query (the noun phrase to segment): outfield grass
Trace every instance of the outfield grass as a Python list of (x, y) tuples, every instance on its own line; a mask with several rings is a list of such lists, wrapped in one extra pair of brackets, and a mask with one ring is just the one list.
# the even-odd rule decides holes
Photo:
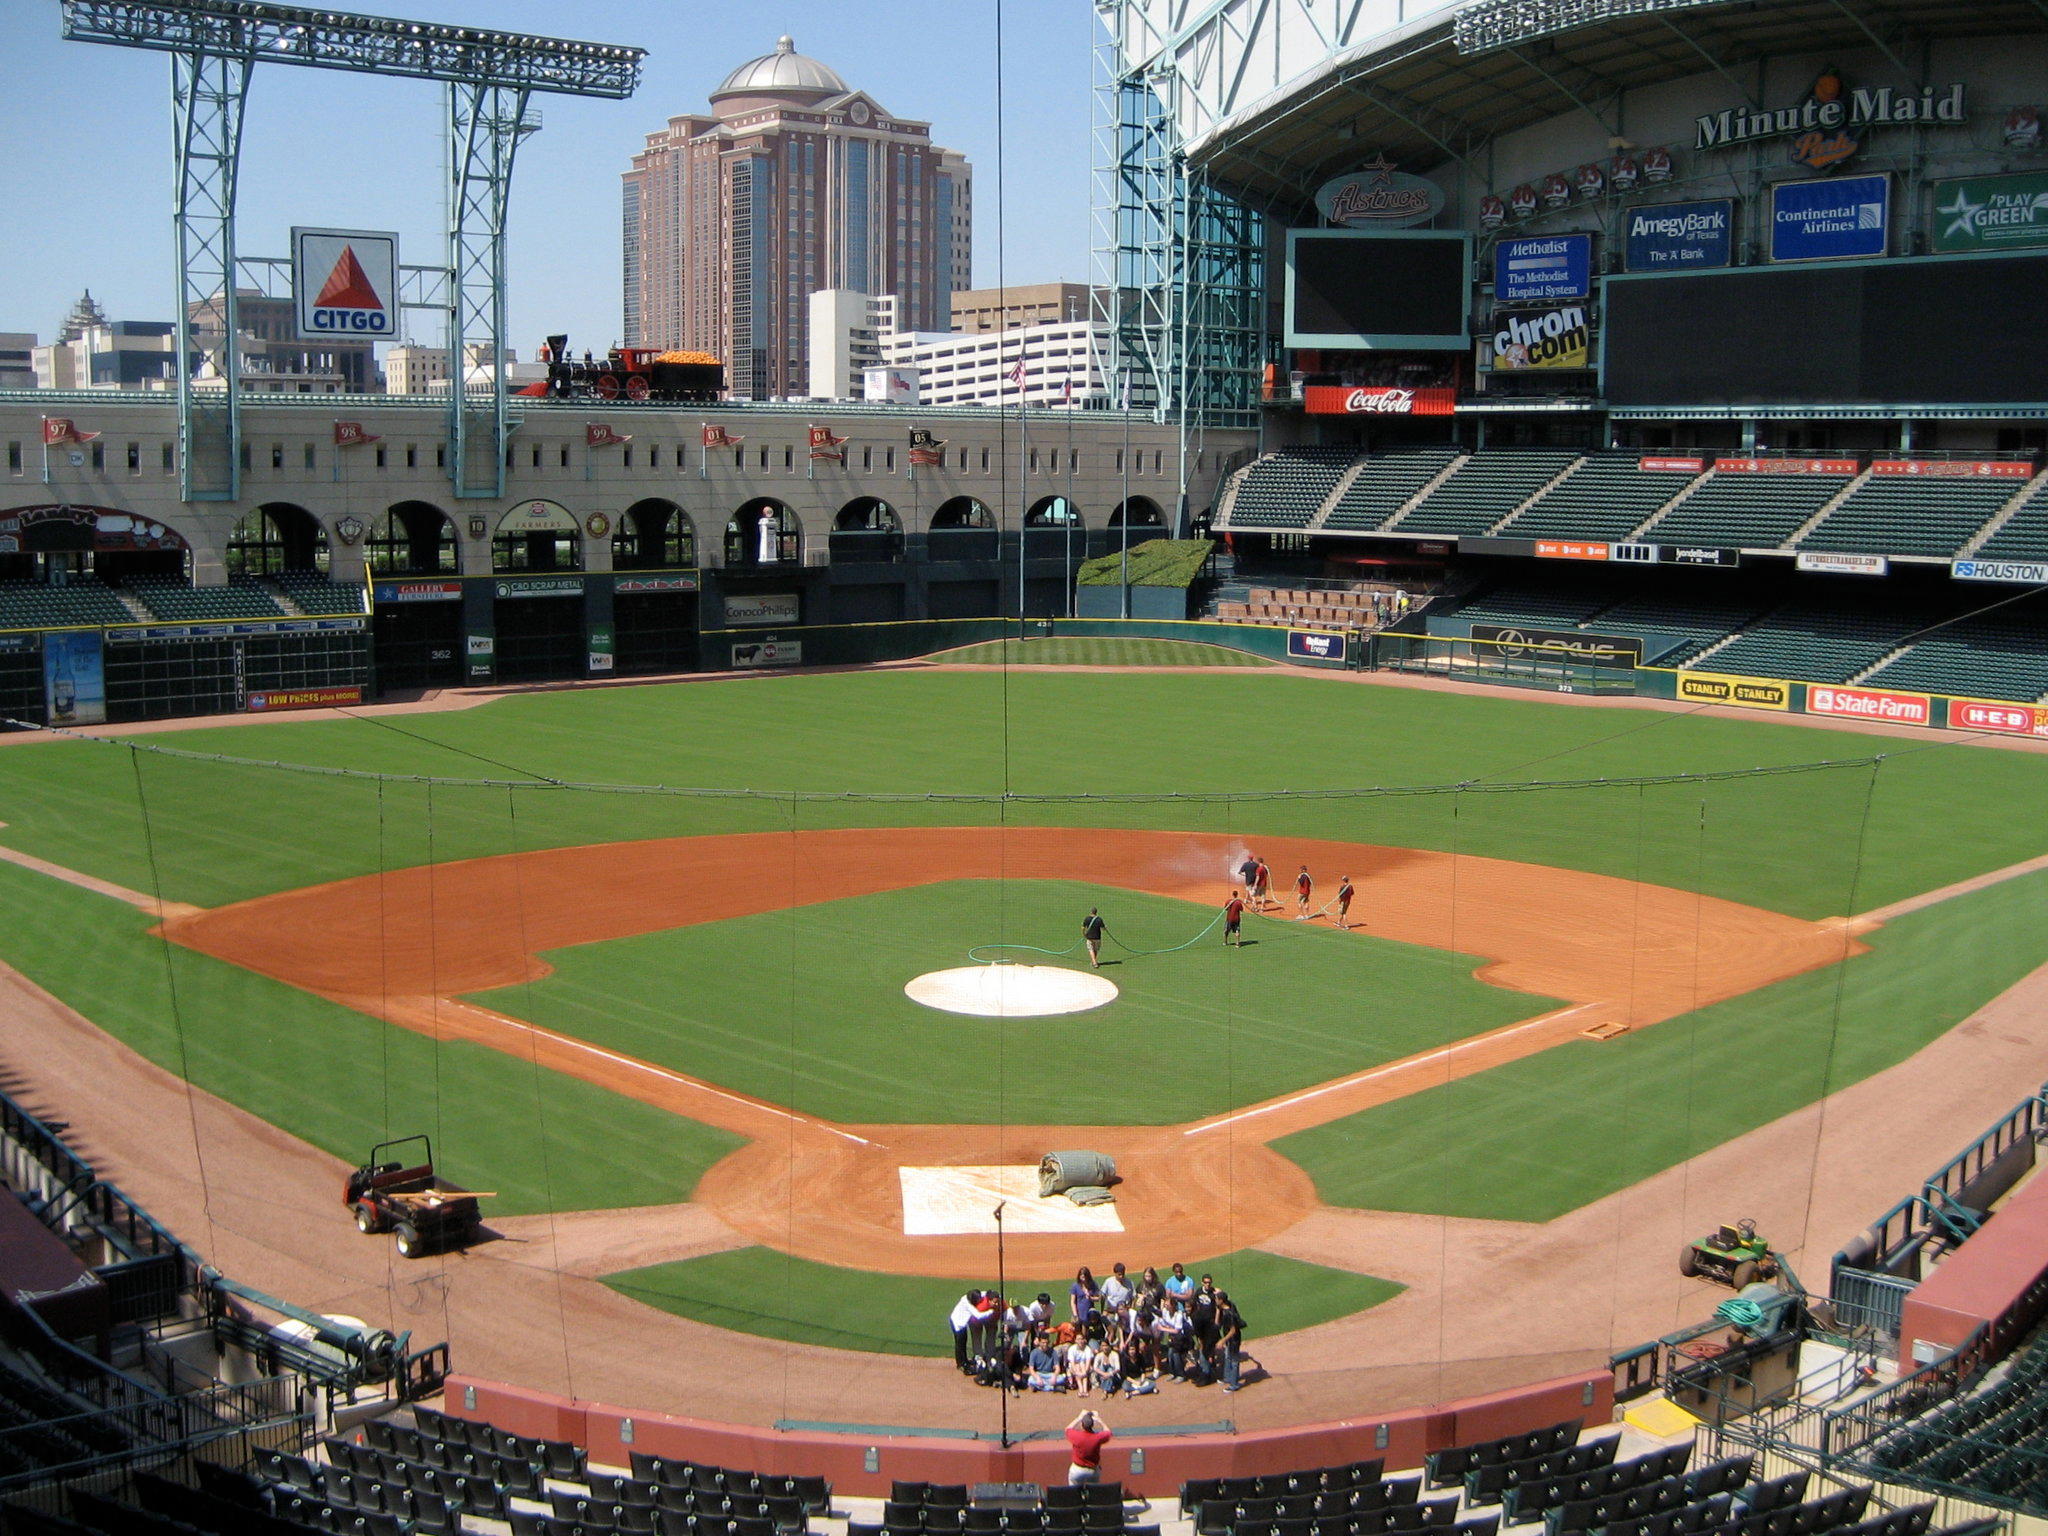
[(1870, 953), (1605, 1043), (1576, 1042), (1281, 1139), (1274, 1146), (1310, 1173), (1323, 1200), (1336, 1205), (1518, 1221), (1543, 1222), (1649, 1177), (1906, 1059), (2035, 968), (2040, 945), (2014, 943), (2014, 935), (2048, 931), (2048, 872), (2018, 878), (1896, 919), (1869, 937)]
[[(518, 695), (463, 712), (189, 730), (146, 741), (251, 758), (422, 775), (557, 778), (859, 796), (1187, 793), (1242, 796), (1230, 803), (1011, 803), (1003, 819), (1344, 838), (1488, 854), (1692, 888), (1810, 918), (1868, 908), (2044, 852), (2048, 842), (2048, 757), (1928, 740), (1924, 743), (1654, 711), (1579, 709), (1509, 697), (1447, 695), (1221, 667), (1205, 674), (891, 673), (766, 678)], [(831, 825), (993, 821), (992, 803), (745, 800), (455, 788), (294, 775), (143, 756), (139, 772), (124, 747), (53, 743), (0, 750), (0, 840), (123, 884), (206, 905), (404, 864), (619, 838)], [(1881, 766), (1654, 786), (1337, 798), (1272, 797), (1266, 790), (1616, 779), (1647, 774), (1736, 772), (1883, 752)]]
[[(846, 1122), (1171, 1124), (1225, 1111), (1527, 1018), (1558, 1005), (1557, 1000), (1501, 990), (1472, 977), (1482, 959), (1284, 920), (1247, 919), (1243, 949), (1224, 946), (1213, 907), (1056, 880), (944, 882), (549, 952), (553, 976), (473, 996), (488, 1007), (807, 1113)], [(1081, 966), (1079, 922), (1097, 904), (1111, 925), (1103, 972), (1122, 994), (1103, 1008), (1064, 1016), (1007, 1020), (942, 1013), (909, 1000), (902, 987), (923, 972), (972, 964), (970, 948), (1004, 942), (1069, 951), (1063, 960), (1024, 948), (1001, 950), (1004, 960)], [(1194, 941), (1174, 954), (1131, 954)]]
[[(0, 957), (151, 1061), (349, 1163), (360, 1163), (375, 1142), (421, 1131), (433, 1136), (438, 1164), (458, 1182), (499, 1192), (485, 1204), (486, 1216), (686, 1201), (704, 1171), (742, 1139), (481, 1046), (428, 1040), (232, 965), (167, 945), (148, 934), (149, 918), (124, 904), (0, 862), (0, 891), (10, 918), (0, 929)], [(8, 1064), (33, 1079), (34, 1061), (14, 1056)], [(336, 1188), (335, 1220), (346, 1220)], [(182, 1120), (169, 1134), (190, 1135)]]
[[(632, 1299), (714, 1326), (796, 1343), (911, 1356), (951, 1357), (952, 1347), (947, 1318), (965, 1288), (994, 1286), (994, 1276), (934, 1278), (879, 1274), (816, 1264), (759, 1246), (627, 1271), (605, 1277), (605, 1283)], [(1190, 1267), (1190, 1274), (1211, 1274), (1245, 1315), (1247, 1340), (1255, 1341), (1366, 1310), (1397, 1295), (1404, 1287), (1377, 1277), (1296, 1261), (1253, 1250), (1239, 1250)], [(1047, 1280), (1010, 1280), (1008, 1295), (1050, 1294), (1065, 1317), (1071, 1274)]]
[(1187, 666), (1222, 667), (1273, 667), (1280, 663), (1239, 650), (1211, 643), (1155, 639), (1064, 637), (1056, 636), (1044, 639), (1008, 639), (969, 646), (935, 655), (932, 660), (953, 664), (1034, 666), (1162, 667)]

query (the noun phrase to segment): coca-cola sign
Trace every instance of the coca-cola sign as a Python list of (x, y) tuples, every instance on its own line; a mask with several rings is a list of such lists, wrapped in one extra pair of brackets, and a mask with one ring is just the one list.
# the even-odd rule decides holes
[(1304, 388), (1304, 407), (1308, 414), (1349, 415), (1372, 414), (1405, 415), (1451, 415), (1455, 413), (1456, 390), (1448, 387), (1403, 388), (1397, 387), (1351, 387), (1332, 385), (1311, 385)]
[(1328, 223), (1342, 227), (1400, 228), (1427, 222), (1441, 210), (1445, 200), (1441, 188), (1425, 178), (1400, 172), (1382, 157), (1356, 172), (1326, 181), (1316, 194), (1316, 207)]

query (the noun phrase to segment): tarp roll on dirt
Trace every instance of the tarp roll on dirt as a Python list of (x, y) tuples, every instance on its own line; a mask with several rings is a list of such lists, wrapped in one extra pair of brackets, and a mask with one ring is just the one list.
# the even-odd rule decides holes
[(1045, 1154), (1039, 1165), (1040, 1197), (1047, 1197), (1065, 1193), (1077, 1187), (1088, 1186), (1106, 1187), (1116, 1178), (1115, 1160), (1107, 1154), (1085, 1151), (1056, 1151)]

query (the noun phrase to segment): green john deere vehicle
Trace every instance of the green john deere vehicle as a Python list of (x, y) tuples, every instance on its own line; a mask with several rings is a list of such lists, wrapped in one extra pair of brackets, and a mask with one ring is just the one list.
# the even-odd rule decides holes
[(1779, 1269), (1766, 1240), (1758, 1236), (1753, 1220), (1743, 1219), (1733, 1226), (1723, 1225), (1714, 1232), (1686, 1246), (1680, 1253), (1679, 1272), (1686, 1277), (1705, 1277), (1739, 1290), (1757, 1281), (1774, 1277)]

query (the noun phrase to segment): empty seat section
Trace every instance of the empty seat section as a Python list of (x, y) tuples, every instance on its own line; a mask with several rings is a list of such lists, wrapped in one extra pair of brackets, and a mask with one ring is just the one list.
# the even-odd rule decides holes
[(137, 623), (136, 615), (126, 608), (110, 589), (91, 579), (56, 587), (32, 582), (0, 582), (0, 629), (86, 627)]
[(1975, 553), (1975, 558), (2041, 561), (2048, 560), (2048, 477), (2037, 482), (2032, 492), (2007, 520)]
[(1970, 540), (2015, 493), (2015, 483), (2008, 480), (1980, 480), (1872, 475), (1800, 541), (1799, 548), (1818, 551), (1950, 557)]
[(333, 582), (317, 572), (283, 572), (269, 578), (305, 613), (313, 615), (354, 615), (364, 612), (364, 593), (360, 586)]
[(1686, 488), (1697, 477), (1686, 471), (1644, 470), (1636, 454), (1590, 455), (1580, 467), (1500, 528), (1503, 537), (1565, 537), (1621, 541)]
[(1481, 535), (1564, 471), (1577, 456), (1569, 451), (1505, 449), (1474, 454), (1394, 525), (1401, 532)]
[(240, 577), (221, 587), (195, 587), (176, 577), (138, 575), (128, 578), (126, 586), (154, 615), (164, 620), (181, 621), (283, 617), (284, 611), (270, 594), (253, 581)]
[(1869, 686), (2032, 702), (2048, 692), (2048, 624), (1992, 615), (1946, 626), (1917, 641), (1865, 679)]
[[(1601, 611), (1596, 625), (1602, 633), (1643, 638), (1645, 664), (1672, 667), (1684, 665), (1700, 652), (1737, 631), (1758, 614), (1759, 602), (1717, 601), (1690, 597), (1665, 599), (1637, 597)], [(1682, 643), (1672, 650), (1664, 647), (1664, 637), (1678, 637)]]
[(1765, 616), (1708, 659), (1712, 671), (1840, 683), (1878, 662), (1907, 636), (1935, 621), (1926, 611), (1875, 611), (1833, 609), (1791, 602)]
[(1703, 484), (1644, 535), (1651, 542), (1765, 550), (1779, 548), (1849, 483), (1850, 476), (1730, 473), (1710, 474)]
[(1612, 594), (1605, 590), (1551, 585), (1527, 586), (1509, 583), (1496, 587), (1457, 610), (1455, 617), (1484, 623), (1529, 624), (1553, 627), (1579, 625), (1610, 604)]
[(1350, 448), (1289, 448), (1264, 456), (1250, 466), (1238, 488), (1228, 521), (1231, 528), (1287, 529), (1305, 527), (1358, 454)]
[(1324, 527), (1353, 531), (1379, 528), (1456, 458), (1456, 449), (1444, 448), (1391, 453), (1369, 460), (1336, 503)]

